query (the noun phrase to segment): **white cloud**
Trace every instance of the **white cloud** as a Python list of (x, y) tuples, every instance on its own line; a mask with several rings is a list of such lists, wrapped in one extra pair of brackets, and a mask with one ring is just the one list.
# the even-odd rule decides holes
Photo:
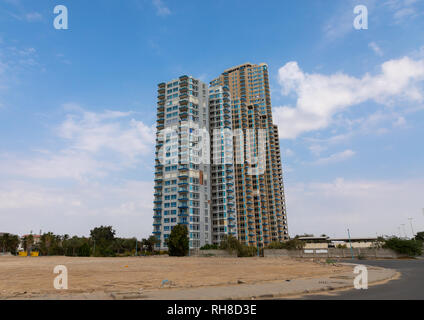
[(101, 184), (92, 181), (78, 184), (74, 186), (48, 187), (40, 183), (16, 181), (0, 181), (0, 213), (2, 230), (13, 233), (24, 234), (32, 230), (37, 232), (41, 229), (45, 232), (50, 231), (61, 234), (68, 234), (89, 235), (89, 230), (100, 225), (112, 225), (117, 231), (119, 236), (129, 236), (146, 237), (152, 233), (153, 193), (153, 182), (145, 182), (129, 180), (113, 184)]
[(404, 117), (400, 116), (399, 116), (393, 124), (393, 126), (398, 127), (405, 127), (407, 123), (407, 122)]
[(41, 179), (68, 179), (81, 181), (89, 179), (106, 177), (109, 173), (131, 168), (136, 164), (141, 166), (144, 155), (150, 157), (153, 153), (155, 138), (155, 129), (144, 124), (143, 122), (127, 118), (132, 113), (109, 111), (98, 113), (85, 111), (76, 105), (72, 106), (67, 105), (68, 110), (74, 109), (73, 113), (68, 113), (65, 121), (58, 127), (57, 132), (63, 146), (60, 150), (56, 151), (45, 150), (40, 154), (25, 157), (14, 155), (0, 155), (0, 174), (5, 175)]
[(124, 118), (126, 119), (132, 114), (128, 112), (107, 111), (103, 113), (95, 113), (82, 110), (81, 112), (68, 115), (66, 119), (59, 128), (59, 135), (63, 138), (71, 142), (69, 149), (95, 153), (105, 150), (111, 151), (116, 153), (130, 164), (136, 161), (139, 156), (151, 153), (156, 138), (154, 126), (147, 126), (143, 122), (132, 119), (123, 123), (119, 120)]
[(416, 17), (420, 14), (419, 9), (415, 6), (419, 3), (418, 2), (417, 0), (389, 0), (384, 3), (385, 7), (386, 6), (393, 12), (393, 16), (395, 23), (399, 24), (405, 21), (410, 20)]
[(335, 115), (355, 105), (368, 101), (372, 101), (386, 105), (392, 105), (396, 102), (419, 102), (423, 100), (422, 82), (424, 78), (424, 60), (414, 60), (408, 57), (387, 61), (382, 64), (380, 73), (376, 75), (365, 74), (362, 78), (353, 77), (343, 73), (338, 73), (330, 75), (316, 74), (309, 74), (302, 71), (296, 62), (289, 62), (279, 70), (279, 82), (282, 87), (281, 91), (284, 96), (293, 93), (297, 95), (296, 107), (284, 106), (274, 108), (274, 118), (279, 127), (280, 138), (292, 139), (303, 133), (327, 128), (332, 122)]
[(324, 151), (327, 150), (327, 147), (320, 144), (314, 143), (308, 147), (310, 151), (313, 155), (318, 156)]
[[(22, 234), (34, 230), (52, 231), (58, 233), (81, 234), (87, 235), (90, 229), (101, 224), (114, 226), (122, 236), (147, 236), (152, 232), (153, 182), (152, 167), (154, 151), (155, 129), (132, 118), (133, 112), (106, 111), (98, 113), (87, 111), (74, 104), (68, 104), (65, 109), (67, 113), (66, 118), (55, 131), (61, 148), (57, 150), (34, 146), (31, 150), (36, 154), (0, 154), (0, 207), (1, 227), (9, 232)], [(137, 176), (146, 177), (147, 182), (135, 180)], [(111, 175), (118, 171), (120, 175)]]
[(383, 56), (383, 52), (379, 46), (374, 42), (370, 42), (372, 43), (369, 43), (369, 47), (373, 50), (375, 54), (379, 56)]
[(156, 9), (159, 16), (167, 16), (171, 14), (171, 10), (164, 4), (162, 0), (153, 0), (152, 2)]
[(103, 177), (110, 171), (114, 169), (117, 170), (117, 167), (109, 163), (98, 161), (87, 154), (75, 152), (68, 150), (63, 150), (57, 153), (49, 152), (40, 156), (36, 156), (25, 159), (15, 156), (0, 157), (0, 174), (10, 176), (40, 179), (65, 179), (80, 180)]
[(355, 154), (355, 152), (351, 150), (345, 150), (345, 151), (337, 153), (335, 153), (327, 157), (320, 158), (316, 160), (313, 164), (319, 165), (323, 165), (336, 163), (344, 161), (354, 156)]
[[(307, 233), (318, 235), (324, 233), (331, 236), (346, 237), (346, 231), (349, 227), (353, 237), (383, 235), (381, 234), (392, 235), (398, 233), (398, 227), (403, 223), (408, 224), (407, 218), (413, 216), (416, 230), (424, 230), (424, 222), (421, 211), (422, 203), (422, 191), (424, 187), (424, 180), (346, 180), (341, 178), (328, 182), (319, 182), (286, 184), (286, 194), (289, 226), (291, 235)], [(407, 230), (409, 237), (411, 231)]]

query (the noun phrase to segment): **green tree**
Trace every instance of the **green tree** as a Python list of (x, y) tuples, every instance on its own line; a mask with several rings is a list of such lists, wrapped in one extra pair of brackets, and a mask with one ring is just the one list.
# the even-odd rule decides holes
[(152, 235), (147, 239), (142, 239), (141, 245), (142, 243), (143, 248), (146, 248), (146, 250), (148, 253), (152, 253), (154, 252), (154, 248), (156, 244), (160, 242), (160, 241), (156, 236)]
[(4, 233), (0, 238), (0, 251), (5, 252), (9, 252), (12, 254), (16, 254), (19, 246), (20, 240), (18, 236), (7, 233)]
[(115, 244), (115, 230), (110, 226), (102, 226), (94, 229), (90, 231), (91, 238), (95, 244), (95, 248), (94, 256), (105, 256), (109, 257), (111, 256), (115, 256), (115, 252), (114, 248)]
[(168, 246), (168, 252), (170, 256), (185, 256), (188, 254), (189, 250), (189, 245), (188, 230), (186, 226), (184, 225), (179, 224), (179, 225), (174, 226), (167, 242)]
[(32, 250), (32, 247), (34, 243), (34, 238), (32, 234), (28, 235), (23, 237), (23, 246), (24, 250), (28, 252)]
[(49, 233), (44, 233), (40, 238), (40, 252), (41, 254), (46, 256), (52, 253), (51, 250), (52, 247), (56, 247), (59, 245), (55, 242), (57, 242), (57, 236), (56, 236), (51, 232), (47, 232)]
[(91, 255), (91, 251), (90, 247), (88, 243), (88, 241), (85, 241), (78, 249), (78, 256), (81, 257), (89, 257)]
[(415, 237), (415, 241), (416, 240), (423, 242), (424, 242), (424, 232), (418, 232)]

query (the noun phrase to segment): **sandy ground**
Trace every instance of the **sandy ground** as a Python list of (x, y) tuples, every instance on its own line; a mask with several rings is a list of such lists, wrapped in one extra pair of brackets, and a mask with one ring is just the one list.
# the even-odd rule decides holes
[(177, 258), (164, 256), (154, 257), (100, 258), (42, 257), (0, 257), (0, 299), (48, 294), (60, 294), (53, 286), (54, 277), (58, 276), (52, 272), (56, 265), (64, 265), (68, 268), (69, 286), (67, 294), (73, 293), (120, 292), (133, 292), (141, 289), (145, 290), (160, 289), (164, 279), (169, 281), (164, 285), (176, 288), (192, 288), (204, 286), (216, 286), (241, 283), (247, 284), (278, 280), (323, 277), (351, 271), (351, 267), (280, 257), (270, 258), (247, 258), (189, 257)]

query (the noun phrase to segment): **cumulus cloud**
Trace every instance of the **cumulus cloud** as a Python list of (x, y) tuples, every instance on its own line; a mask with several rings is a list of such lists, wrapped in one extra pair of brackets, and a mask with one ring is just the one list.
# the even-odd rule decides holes
[(290, 139), (295, 138), (303, 133), (326, 128), (331, 124), (335, 115), (351, 107), (367, 101), (371, 101), (386, 105), (392, 105), (396, 102), (419, 102), (423, 100), (422, 82), (424, 78), (424, 60), (415, 60), (408, 57), (386, 61), (381, 65), (379, 74), (373, 75), (366, 73), (361, 79), (340, 72), (332, 75), (314, 74), (308, 74), (301, 70), (297, 62), (289, 62), (279, 70), (278, 79), (281, 86), (282, 95), (296, 94), (297, 98), (296, 107), (284, 106), (274, 108), (274, 118), (279, 127), (280, 138)]
[[(333, 181), (286, 184), (286, 191), (287, 207), (289, 220), (290, 234), (296, 234), (311, 233), (319, 235), (324, 233), (334, 237), (346, 237), (347, 227), (351, 230), (353, 237), (383, 235), (393, 235), (398, 234), (398, 227), (403, 223), (408, 224), (408, 217), (413, 217), (417, 228), (424, 229), (421, 210), (422, 204), (422, 191), (424, 187), (424, 180), (347, 180), (339, 177)], [(412, 235), (408, 229), (408, 236)], [(321, 222), (325, 220), (325, 226)]]

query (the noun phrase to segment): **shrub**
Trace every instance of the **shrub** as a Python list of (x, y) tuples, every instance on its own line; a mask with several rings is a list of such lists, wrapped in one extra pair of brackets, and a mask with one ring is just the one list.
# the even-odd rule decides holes
[(208, 244), (204, 245), (204, 246), (199, 249), (201, 250), (218, 250), (219, 248), (219, 246), (215, 244)]
[(236, 250), (237, 254), (241, 249), (242, 246), (238, 239), (231, 235), (224, 235), (223, 239), (221, 241), (219, 248), (222, 250), (226, 250), (231, 253)]
[[(224, 237), (221, 241), (219, 248), (219, 249), (229, 251), (227, 252), (232, 253), (235, 251), (237, 252), (237, 256), (240, 257), (252, 257), (257, 256), (257, 247), (244, 245), (245, 244), (240, 243), (238, 239), (233, 236), (229, 235), (230, 236), (224, 236)], [(260, 249), (260, 254), (262, 254), (264, 249)]]
[(252, 257), (257, 256), (257, 247), (242, 245), (241, 245), (238, 250), (237, 255), (239, 257)]
[(305, 246), (305, 242), (302, 241), (295, 238), (296, 239), (289, 240), (285, 242), (273, 242), (269, 244), (267, 248), (270, 249), (279, 249), (296, 250), (300, 250), (304, 248)]
[(400, 254), (405, 254), (411, 257), (418, 256), (422, 254), (422, 243), (421, 241), (411, 240), (406, 240), (395, 237), (391, 238), (386, 240), (382, 248), (386, 248), (391, 249)]
[(285, 244), (282, 242), (274, 241), (269, 244), (267, 248), (270, 249), (285, 249)]

